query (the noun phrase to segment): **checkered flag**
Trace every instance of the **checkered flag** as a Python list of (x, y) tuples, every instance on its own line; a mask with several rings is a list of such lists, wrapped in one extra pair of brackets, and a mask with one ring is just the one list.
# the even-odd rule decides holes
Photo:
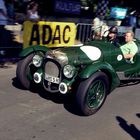
[(96, 16), (102, 18), (103, 20), (106, 15), (107, 7), (108, 9), (109, 0), (99, 0), (97, 8)]

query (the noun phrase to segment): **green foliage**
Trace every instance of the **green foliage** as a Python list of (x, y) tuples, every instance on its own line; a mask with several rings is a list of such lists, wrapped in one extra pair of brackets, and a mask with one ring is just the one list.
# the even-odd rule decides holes
[(93, 6), (94, 3), (97, 3), (98, 0), (80, 0), (83, 6), (90, 6), (88, 7)]
[(90, 12), (95, 13), (98, 1), (99, 0), (79, 0), (81, 1), (81, 5), (87, 7), (89, 7)]

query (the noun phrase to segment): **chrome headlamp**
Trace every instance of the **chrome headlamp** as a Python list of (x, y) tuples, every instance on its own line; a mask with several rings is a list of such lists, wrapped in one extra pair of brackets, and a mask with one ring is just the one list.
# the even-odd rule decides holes
[(32, 58), (32, 62), (36, 67), (40, 67), (41, 66), (43, 61), (43, 57), (39, 55), (34, 55), (33, 60)]
[(70, 65), (65, 65), (63, 69), (63, 73), (66, 78), (72, 78), (74, 76), (75, 72), (75, 67)]

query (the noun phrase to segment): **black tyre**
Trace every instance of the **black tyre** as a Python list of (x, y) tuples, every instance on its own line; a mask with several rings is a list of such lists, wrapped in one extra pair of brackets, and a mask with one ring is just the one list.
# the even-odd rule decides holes
[(78, 105), (78, 108), (81, 110), (82, 114), (86, 115), (87, 116), (91, 115), (95, 113), (100, 109), (104, 102), (109, 91), (109, 80), (106, 74), (102, 72), (98, 72), (96, 73), (86, 80), (81, 82), (78, 88), (76, 95), (76, 101)]
[(33, 53), (29, 55), (23, 59), (18, 62), (16, 72), (16, 76), (21, 85), (26, 89), (30, 89), (31, 83), (29, 79), (28, 80), (28, 76), (30, 72), (30, 66), (32, 59), (34, 55)]

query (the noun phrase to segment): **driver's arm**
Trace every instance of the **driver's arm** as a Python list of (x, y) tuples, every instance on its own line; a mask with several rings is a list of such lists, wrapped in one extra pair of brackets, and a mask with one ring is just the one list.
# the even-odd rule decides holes
[(121, 47), (122, 52), (124, 56), (124, 58), (129, 59), (133, 58), (136, 53), (138, 52), (138, 48), (136, 44), (135, 43), (127, 44), (129, 43), (126, 44), (122, 46)]
[(126, 59), (130, 59), (134, 57), (134, 54), (125, 54), (124, 57)]

